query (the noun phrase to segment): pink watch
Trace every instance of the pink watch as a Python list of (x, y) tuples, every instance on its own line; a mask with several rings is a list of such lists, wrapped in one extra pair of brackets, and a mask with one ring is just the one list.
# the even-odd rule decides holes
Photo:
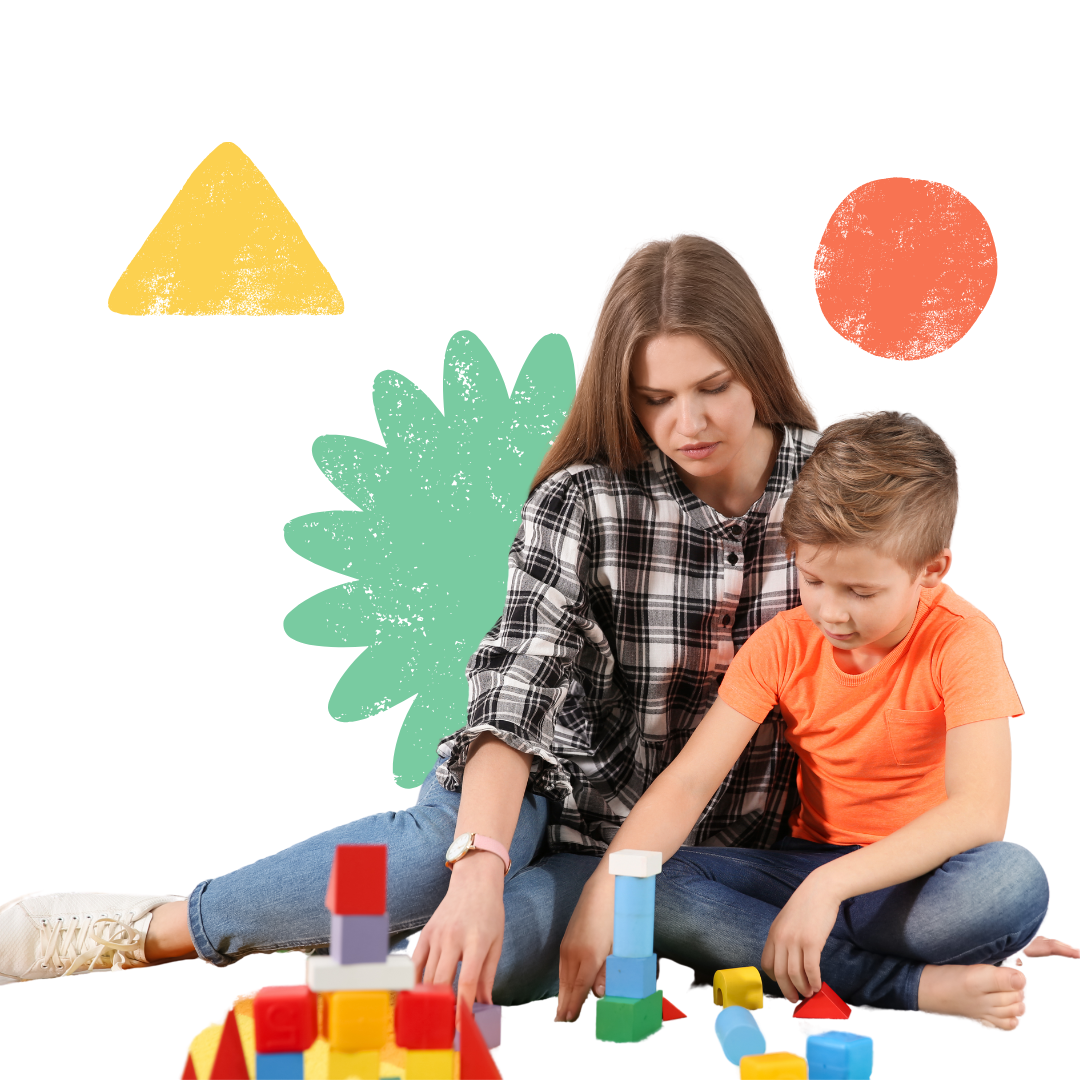
[(449, 869), (473, 850), (487, 851), (495, 854), (504, 862), (504, 876), (509, 870), (512, 862), (505, 847), (492, 838), (475, 833), (463, 833), (454, 839), (447, 851), (445, 864)]

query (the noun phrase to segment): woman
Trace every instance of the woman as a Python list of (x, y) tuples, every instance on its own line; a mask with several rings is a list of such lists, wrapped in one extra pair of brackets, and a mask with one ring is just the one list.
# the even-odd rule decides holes
[[(0, 979), (32, 978), (190, 957), (226, 965), (249, 953), (326, 946), (330, 926), (323, 899), (334, 850), (339, 843), (385, 843), (388, 848), (388, 909), (397, 941), (423, 927), (414, 960), (427, 981), (450, 982), (460, 960), (462, 996), (513, 1004), (557, 993), (560, 941), (585, 881), (633, 803), (680, 750), (711, 703), (733, 653), (763, 621), (798, 602), (797, 582), (778, 530), (791, 484), (814, 445), (814, 418), (794, 383), (775, 330), (746, 272), (726, 251), (700, 236), (648, 244), (631, 257), (611, 285), (570, 415), (537, 475), (511, 555), (506, 611), (470, 661), (468, 726), (446, 740), (413, 809), (369, 817), (321, 834), (231, 874), (200, 883), (188, 898), (69, 894), (25, 898), (0, 909)], [(776, 723), (766, 722), (711, 801), (687, 842), (763, 848), (776, 842), (792, 809), (794, 758)]]

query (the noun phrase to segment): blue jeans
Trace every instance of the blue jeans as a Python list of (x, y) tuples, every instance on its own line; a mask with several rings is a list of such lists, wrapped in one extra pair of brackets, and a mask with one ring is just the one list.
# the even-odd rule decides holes
[[(983, 845), (949, 858), (941, 867), (917, 879), (844, 901), (821, 957), (821, 977), (849, 1003), (899, 1009), (917, 1009), (919, 981), (924, 964), (996, 964), (1025, 946), (1035, 935), (1047, 909), (1049, 892), (1046, 876), (1034, 856), (1016, 844), (1002, 842)], [(775, 850), (706, 847), (682, 848), (666, 863), (656, 885), (656, 952), (694, 969), (709, 981), (715, 969), (759, 964), (772, 921), (805, 877), (816, 868), (855, 849), (788, 838)], [(778, 994), (778, 987), (765, 977), (765, 990)]]
[[(1035, 934), (1047, 907), (1048, 887), (1040, 865), (1024, 848), (1000, 842), (957, 855), (937, 870), (914, 881), (845, 901), (822, 957), (823, 978), (850, 1003), (915, 1009), (920, 971), (925, 963), (994, 963), (1023, 947)], [(318, 835), (232, 873), (200, 883), (189, 898), (189, 928), (199, 956), (222, 967), (253, 952), (326, 948), (331, 922), (323, 901), (335, 848), (339, 843), (383, 843), (388, 847), (387, 903), (393, 940), (400, 941), (426, 924), (447, 891), (450, 875), (442, 860), (455, 832), (459, 795), (446, 791), (432, 773), (425, 779), (414, 808), (364, 818)], [(806, 875), (823, 863), (852, 850), (787, 839), (779, 850), (682, 848), (665, 865), (656, 892), (656, 953), (693, 968), (709, 982), (716, 968), (758, 965), (771, 922)], [(559, 945), (581, 890), (598, 861), (587, 855), (542, 853), (549, 806), (543, 797), (526, 794), (510, 850), (513, 865), (504, 883), (505, 937), (492, 995), (497, 1003), (511, 1005), (557, 995)]]
[[(249, 953), (324, 948), (329, 941), (330, 917), (324, 903), (330, 869), (337, 844), (386, 844), (388, 851), (387, 901), (392, 941), (398, 942), (425, 925), (445, 895), (451, 877), (443, 858), (454, 837), (460, 795), (449, 792), (436, 780), (433, 769), (420, 789), (416, 805), (403, 811), (378, 814), (332, 829), (227, 875), (201, 882), (189, 897), (189, 928), (198, 955), (219, 966), (229, 965)], [(558, 956), (561, 939), (585, 881), (598, 865), (595, 857), (570, 854), (543, 855), (542, 847), (548, 818), (547, 799), (526, 793), (510, 850), (512, 865), (503, 887), (507, 930), (494, 984), (494, 1001), (509, 1005), (552, 996), (558, 991)]]

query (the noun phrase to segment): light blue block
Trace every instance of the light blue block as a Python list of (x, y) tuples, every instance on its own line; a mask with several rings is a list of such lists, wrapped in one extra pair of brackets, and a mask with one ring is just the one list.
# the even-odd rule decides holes
[(809, 1036), (807, 1040), (807, 1051), (808, 1073), (810, 1080), (869, 1080), (872, 1071), (873, 1057), (872, 1038), (847, 1032), (833, 1031), (821, 1035)]
[(615, 890), (614, 911), (616, 915), (646, 916), (651, 919), (654, 917), (655, 901), (655, 877), (640, 878), (616, 875)]
[(626, 958), (645, 957), (653, 954), (653, 916), (616, 914), (614, 920), (613, 943), (613, 954)]
[(289, 1053), (256, 1053), (256, 1080), (304, 1080), (303, 1052), (291, 1052)]
[(627, 998), (645, 998), (656, 992), (656, 954), (651, 952), (648, 956), (638, 957), (628, 957), (620, 955), (609, 955), (606, 960), (605, 994)]
[(722, 1009), (718, 1015), (715, 1024), (715, 1030), (725, 1055), (730, 1062), (737, 1066), (743, 1056), (764, 1054), (766, 1050), (765, 1040), (750, 1012), (741, 1006), (729, 1006)]

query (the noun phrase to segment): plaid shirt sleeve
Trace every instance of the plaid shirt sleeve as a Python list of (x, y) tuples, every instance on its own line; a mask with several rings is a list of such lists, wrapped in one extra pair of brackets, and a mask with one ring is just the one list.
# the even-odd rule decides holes
[[(693, 495), (680, 480), (672, 462), (653, 446), (643, 464), (620, 475), (603, 466), (577, 465), (554, 475), (534, 492), (523, 509), (522, 526), (512, 547), (505, 612), (468, 663), (469, 705), (467, 726), (442, 742), (437, 777), (449, 790), (459, 790), (469, 744), (484, 731), (533, 757), (529, 789), (549, 798), (549, 850), (601, 854), (638, 798), (682, 748), (713, 700), (733, 655), (760, 625), (799, 602), (797, 579), (779, 530), (791, 485), (816, 441), (815, 432), (786, 428), (764, 494), (744, 515), (728, 519)], [(796, 804), (795, 759), (774, 709), (708, 804), (686, 842), (707, 845), (770, 847), (782, 833)]]

